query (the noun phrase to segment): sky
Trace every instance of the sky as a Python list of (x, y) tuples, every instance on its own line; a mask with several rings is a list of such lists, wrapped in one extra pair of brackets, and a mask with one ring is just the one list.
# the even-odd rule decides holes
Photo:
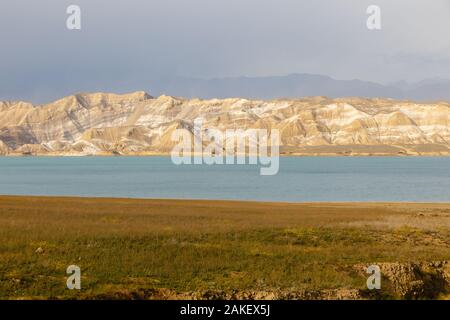
[[(337, 79), (362, 79), (386, 84), (402, 80), (412, 82), (430, 78), (450, 78), (450, 0), (311, 0), (138, 0), (117, 1), (105, 0), (1, 0), (0, 5), (0, 100), (25, 100), (41, 103), (76, 92), (90, 91), (128, 92), (138, 90), (152, 91), (151, 83), (182, 77), (193, 78), (219, 78), (226, 77), (288, 75), (294, 73), (306, 73), (327, 75)], [(378, 5), (381, 9), (381, 30), (367, 30), (366, 23), (368, 16), (366, 10), (369, 5)], [(67, 30), (67, 7), (74, 4), (81, 8), (81, 30)]]

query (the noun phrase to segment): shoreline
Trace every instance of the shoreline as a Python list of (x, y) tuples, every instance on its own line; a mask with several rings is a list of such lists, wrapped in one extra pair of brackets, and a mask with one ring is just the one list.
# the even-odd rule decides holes
[(152, 203), (170, 202), (188, 204), (218, 204), (216, 203), (232, 205), (258, 205), (262, 204), (269, 205), (284, 205), (303, 206), (301, 205), (314, 206), (371, 206), (375, 207), (384, 206), (403, 206), (407, 205), (412, 206), (450, 206), (450, 202), (444, 201), (425, 202), (421, 201), (301, 201), (297, 202), (287, 201), (275, 201), (247, 200), (225, 199), (199, 199), (191, 198), (187, 199), (179, 198), (147, 198), (95, 196), (60, 195), (18, 195), (0, 194), (0, 207), (2, 200), (13, 199), (31, 200), (44, 199), (51, 200), (53, 199), (68, 200), (111, 201), (147, 202)]
[[(321, 145), (296, 147), (280, 145), (279, 157), (446, 157), (450, 156), (450, 149), (448, 145), (442, 144), (429, 144), (417, 145), (414, 144), (410, 145)], [(46, 157), (151, 157), (158, 156), (171, 157), (171, 151), (165, 149), (152, 151), (151, 150), (130, 152), (110, 151), (77, 152), (31, 150), (27, 152), (12, 150), (6, 152), (0, 153), (0, 157), (31, 157), (35, 156)], [(247, 157), (252, 156), (258, 156), (260, 155), (246, 152), (244, 154), (240, 153), (234, 153), (233, 156), (243, 156)], [(191, 157), (205, 155), (201, 153), (191, 152)], [(227, 155), (224, 153), (223, 158)]]
[[(34, 154), (30, 155), (24, 154), (12, 154), (0, 155), (0, 158), (22, 158), (45, 157), (51, 158), (78, 157), (96, 157), (100, 158), (105, 157), (171, 157), (171, 153), (154, 153), (132, 154), (50, 154), (46, 153), (44, 154)], [(334, 154), (322, 153), (315, 154), (301, 153), (293, 153), (291, 154), (280, 154), (280, 158), (289, 157), (359, 157), (366, 157), (370, 158), (379, 157), (397, 157), (402, 158), (421, 157), (450, 157), (450, 153), (440, 154), (442, 153), (416, 154), (368, 154), (364, 153), (358, 154), (342, 154), (338, 153)]]

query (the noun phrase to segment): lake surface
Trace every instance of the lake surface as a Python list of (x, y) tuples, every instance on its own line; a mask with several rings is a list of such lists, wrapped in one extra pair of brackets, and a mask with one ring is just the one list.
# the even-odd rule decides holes
[(62, 195), (104, 197), (211, 199), (259, 200), (270, 201), (395, 201), (450, 202), (450, 157), (281, 157), (279, 174), (272, 176), (260, 176), (260, 167), (253, 165), (174, 165), (169, 157), (33, 157), (8, 158), (2, 157), (0, 161), (0, 195)]

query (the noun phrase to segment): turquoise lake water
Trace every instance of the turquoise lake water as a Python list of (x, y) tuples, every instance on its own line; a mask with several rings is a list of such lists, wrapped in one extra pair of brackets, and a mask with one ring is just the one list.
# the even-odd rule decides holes
[(0, 195), (62, 195), (104, 197), (214, 199), (224, 199), (302, 202), (307, 201), (395, 201), (450, 202), (450, 158), (442, 157), (281, 157), (279, 174), (272, 176), (260, 176), (259, 167), (254, 165), (174, 165), (169, 157), (33, 157), (8, 158), (0, 158)]

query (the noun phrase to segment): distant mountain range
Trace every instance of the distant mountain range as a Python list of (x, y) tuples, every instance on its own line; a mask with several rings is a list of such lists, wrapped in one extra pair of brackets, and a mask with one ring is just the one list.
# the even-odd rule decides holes
[(168, 80), (151, 81), (150, 85), (153, 93), (173, 95), (189, 98), (227, 98), (236, 97), (256, 99), (297, 98), (311, 96), (324, 96), (332, 98), (351, 97), (380, 98), (405, 99), (417, 101), (450, 101), (450, 80), (437, 78), (424, 80), (416, 83), (400, 82), (384, 85), (373, 82), (357, 80), (337, 80), (327, 76), (308, 74), (293, 74), (285, 76), (221, 78), (211, 79), (181, 78), (175, 78)]

